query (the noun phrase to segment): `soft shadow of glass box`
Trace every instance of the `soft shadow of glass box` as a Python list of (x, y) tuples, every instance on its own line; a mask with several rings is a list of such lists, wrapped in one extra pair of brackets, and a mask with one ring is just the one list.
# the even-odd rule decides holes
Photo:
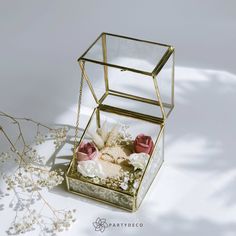
[(96, 40), (78, 60), (81, 73), (78, 107), (78, 113), (74, 145), (74, 153), (66, 174), (68, 191), (131, 211), (136, 210), (140, 205), (164, 160), (164, 128), (166, 120), (174, 106), (174, 48), (169, 45), (107, 33), (102, 33)]

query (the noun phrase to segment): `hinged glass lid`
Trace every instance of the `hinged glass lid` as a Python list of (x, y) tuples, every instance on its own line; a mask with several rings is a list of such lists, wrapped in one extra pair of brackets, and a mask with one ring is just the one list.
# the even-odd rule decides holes
[(98, 38), (78, 60), (81, 68), (83, 77), (86, 81), (96, 103), (101, 110), (111, 110), (116, 113), (123, 114), (153, 122), (163, 122), (170, 113), (174, 105), (174, 48), (168, 45), (106, 33), (102, 33)]

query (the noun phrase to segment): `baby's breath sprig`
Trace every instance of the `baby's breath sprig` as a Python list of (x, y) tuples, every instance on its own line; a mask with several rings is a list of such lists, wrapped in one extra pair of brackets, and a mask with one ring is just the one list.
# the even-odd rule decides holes
[[(14, 219), (7, 232), (10, 235), (15, 235), (32, 231), (38, 228), (41, 235), (56, 235), (56, 233), (68, 229), (75, 220), (75, 210), (56, 210), (46, 199), (43, 193), (45, 190), (50, 189), (62, 183), (64, 172), (60, 169), (56, 170), (52, 170), (44, 165), (43, 162), (44, 157), (39, 154), (36, 149), (32, 148), (32, 141), (35, 145), (39, 145), (45, 142), (48, 137), (53, 140), (56, 150), (65, 143), (68, 131), (67, 127), (53, 128), (28, 118), (14, 117), (6, 113), (0, 111), (0, 138), (3, 138), (5, 143), (7, 144), (7, 151), (0, 153), (0, 174), (5, 182), (7, 189), (6, 191), (12, 191), (14, 196), (9, 205), (9, 207), (15, 210), (16, 214)], [(27, 141), (27, 136), (23, 131), (24, 125), (21, 123), (30, 123), (33, 127), (30, 129), (35, 131), (34, 139)], [(10, 173), (4, 173), (2, 166), (13, 160), (16, 166), (14, 171)], [(10, 126), (15, 129), (15, 134), (13, 135), (6, 129)], [(38, 210), (35, 205), (36, 202), (43, 206)], [(6, 127), (3, 125), (7, 122)], [(7, 192), (5, 195), (10, 196)]]

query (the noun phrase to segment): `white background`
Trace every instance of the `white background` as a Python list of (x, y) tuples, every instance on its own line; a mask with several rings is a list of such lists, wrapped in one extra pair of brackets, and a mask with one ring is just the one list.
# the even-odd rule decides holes
[[(98, 217), (104, 217), (110, 222), (143, 222), (144, 228), (131, 228), (107, 229), (102, 235), (125, 235), (194, 236), (201, 235), (230, 236), (236, 234), (236, 165), (235, 152), (236, 130), (235, 126), (236, 72), (235, 60), (236, 44), (236, 3), (232, 0), (221, 1), (217, 0), (196, 1), (190, 0), (183, 1), (127, 0), (114, 1), (104, 0), (69, 1), (54, 0), (48, 1), (22, 0), (18, 1), (0, 0), (0, 109), (13, 115), (29, 117), (48, 123), (66, 123), (74, 121), (79, 84), (79, 70), (76, 60), (97, 36), (103, 31), (156, 41), (174, 45), (176, 49), (176, 107), (169, 120), (166, 132), (166, 142), (165, 163), (138, 212), (131, 214), (89, 201), (60, 190), (49, 194), (49, 198), (59, 206), (63, 203), (65, 207), (78, 209), (78, 220), (65, 235), (98, 235), (102, 234), (93, 230), (92, 222)], [(5, 235), (5, 231), (12, 218), (7, 203), (0, 208), (0, 235)]]

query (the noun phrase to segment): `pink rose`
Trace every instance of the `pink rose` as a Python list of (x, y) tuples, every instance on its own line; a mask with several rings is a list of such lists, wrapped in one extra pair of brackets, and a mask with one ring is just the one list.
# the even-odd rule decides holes
[(147, 136), (143, 134), (139, 134), (135, 139), (134, 144), (134, 149), (136, 153), (146, 153), (150, 155), (153, 150), (154, 144), (152, 138), (149, 136)]
[(93, 142), (89, 142), (85, 143), (86, 142), (81, 142), (81, 143), (76, 149), (76, 156), (78, 161), (82, 161), (91, 160), (95, 159), (98, 154), (97, 148), (95, 146)]

